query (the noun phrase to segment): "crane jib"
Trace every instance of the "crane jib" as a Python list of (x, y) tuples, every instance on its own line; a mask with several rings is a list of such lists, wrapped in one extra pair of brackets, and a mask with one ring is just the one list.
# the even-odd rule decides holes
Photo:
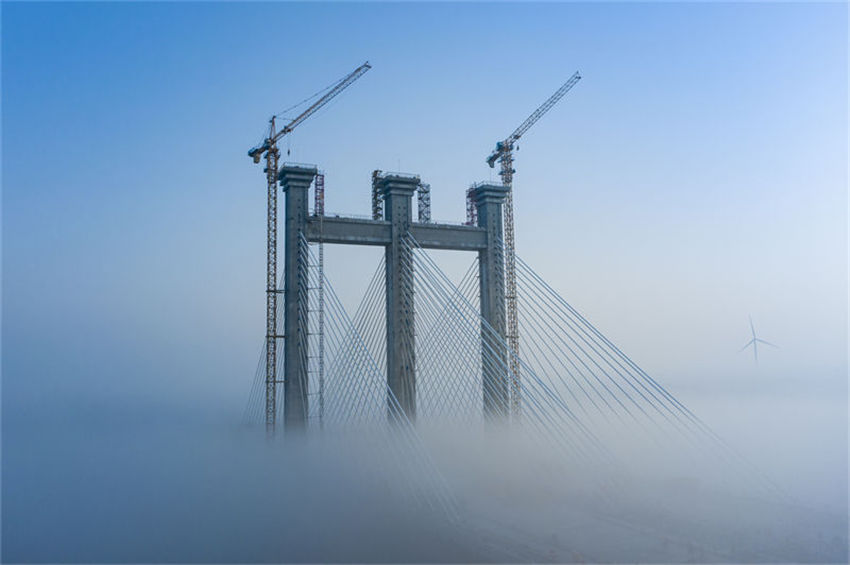
[(367, 61), (333, 85), (328, 92), (285, 126), (277, 133), (272, 135), (260, 145), (250, 150), (247, 154), (258, 163), (260, 155), (271, 148), (280, 138), (289, 133), (296, 127), (317, 111), (371, 68), (371, 66)]
[(341, 80), (335, 85), (321, 98), (312, 105), (300, 115), (294, 119), (277, 134), (274, 139), (275, 141), (287, 133), (290, 132), (308, 117), (314, 113), (361, 76), (372, 67), (366, 62)]
[(581, 78), (580, 74), (577, 70), (558, 90), (528, 117), (507, 139), (503, 144), (510, 145), (517, 140), (567, 93)]
[(580, 72), (576, 71), (555, 93), (540, 106), (507, 138), (503, 141), (497, 142), (496, 147), (486, 160), (490, 168), (494, 167), (496, 161), (505, 153), (512, 151), (514, 143), (535, 123), (565, 95), (581, 78)]

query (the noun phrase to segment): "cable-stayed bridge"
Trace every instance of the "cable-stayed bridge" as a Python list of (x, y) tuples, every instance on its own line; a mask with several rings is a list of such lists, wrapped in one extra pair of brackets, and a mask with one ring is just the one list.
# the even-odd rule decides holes
[[(456, 511), (452, 495), (422, 442), (420, 430), (428, 424), (466, 429), (507, 427), (546, 449), (560, 450), (577, 466), (612, 468), (622, 465), (611, 444), (640, 433), (654, 441), (690, 445), (741, 468), (758, 488), (773, 489), (769, 481), (725, 444), (701, 420), (590, 323), (520, 257), (516, 258), (519, 347), (510, 348), (505, 321), (504, 243), (502, 239), (502, 205), (507, 188), (486, 183), (473, 186), (477, 226), (433, 223), (427, 208), (413, 221), (413, 196), (422, 184), (418, 176), (397, 174), (373, 175), (373, 192), (382, 199), (372, 220), (323, 215), (324, 178), (320, 177), (313, 214), (308, 212), (308, 191), (318, 173), (315, 167), (286, 165), (278, 175), (286, 197), (284, 272), (273, 337), (283, 336), (284, 346), (272, 375), (283, 375), (283, 381), (270, 381), (261, 356), (245, 415), (246, 421), (274, 426), (282, 420), (285, 430), (310, 434), (352, 434), (368, 438), (418, 486), (409, 492), (453, 515)], [(382, 246), (386, 250), (355, 313), (347, 312), (323, 270), (324, 243)], [(452, 281), (430, 256), (430, 249), (471, 250), (470, 266), (460, 281)]]

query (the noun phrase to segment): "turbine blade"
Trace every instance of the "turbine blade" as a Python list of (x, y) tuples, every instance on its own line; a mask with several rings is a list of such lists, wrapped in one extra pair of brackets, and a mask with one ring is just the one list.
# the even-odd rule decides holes
[(748, 316), (751, 329), (752, 337), (754, 338), (756, 337), (752, 320), (751, 316), (752, 315)]
[(775, 348), (779, 348), (780, 347), (772, 343), (766, 341), (759, 338), (758, 338), (755, 340), (761, 343)]
[(738, 351), (738, 353), (742, 352), (748, 348), (749, 346), (754, 344), (754, 340), (750, 340), (749, 342)]

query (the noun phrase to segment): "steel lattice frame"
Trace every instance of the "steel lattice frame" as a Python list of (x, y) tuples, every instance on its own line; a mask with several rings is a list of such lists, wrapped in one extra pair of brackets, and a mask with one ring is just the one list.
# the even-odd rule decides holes
[[(266, 153), (266, 170), (268, 195), (267, 212), (267, 236), (266, 333), (266, 382), (265, 417), (266, 430), (270, 435), (274, 432), (276, 420), (277, 364), (277, 244), (277, 180), (279, 151), (274, 141)], [(269, 139), (273, 140), (275, 136), (275, 123), (272, 117)]]
[(505, 292), (507, 316), (506, 323), (506, 340), (508, 347), (511, 415), (516, 418), (520, 417), (521, 407), (521, 394), (519, 358), (519, 330), (518, 325), (515, 244), (514, 210), (512, 192), (512, 179), (513, 171), (512, 146), (508, 146), (499, 159), (501, 165), (500, 174), (503, 183), (508, 189), (504, 206), (505, 277), (506, 294)]

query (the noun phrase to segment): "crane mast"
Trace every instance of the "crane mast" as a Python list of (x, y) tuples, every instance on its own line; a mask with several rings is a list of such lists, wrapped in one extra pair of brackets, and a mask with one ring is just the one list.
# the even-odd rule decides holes
[(278, 335), (277, 312), (277, 297), (282, 291), (277, 288), (277, 217), (278, 213), (277, 192), (277, 182), (279, 153), (278, 141), (326, 104), (371, 68), (370, 63), (366, 62), (331, 86), (325, 94), (280, 130), (276, 131), (276, 117), (272, 116), (268, 135), (264, 141), (247, 152), (256, 164), (264, 157), (266, 161), (265, 169), (267, 184), (267, 256), (266, 291), (266, 359), (265, 382), (265, 422), (267, 434), (274, 434), (277, 412), (276, 404), (278, 379), (277, 370), (277, 342), (286, 336)]
[(504, 208), (505, 292), (507, 316), (506, 338), (509, 351), (510, 409), (513, 416), (517, 418), (520, 416), (521, 403), (521, 393), (519, 367), (519, 337), (517, 301), (514, 210), (512, 193), (513, 165), (513, 152), (516, 141), (563, 97), (581, 78), (578, 70), (548, 99), (539, 107), (504, 141), (497, 142), (496, 147), (487, 160), (488, 165), (493, 168), (497, 159), (500, 164), (500, 175), (503, 185), (508, 188)]
[[(275, 143), (265, 152), (266, 164), (265, 168), (267, 183), (267, 262), (266, 295), (266, 400), (265, 413), (266, 431), (273, 434), (276, 416), (277, 354), (277, 296), (278, 292), (277, 285), (277, 178), (279, 151)], [(270, 119), (270, 139), (275, 138), (275, 117)]]

